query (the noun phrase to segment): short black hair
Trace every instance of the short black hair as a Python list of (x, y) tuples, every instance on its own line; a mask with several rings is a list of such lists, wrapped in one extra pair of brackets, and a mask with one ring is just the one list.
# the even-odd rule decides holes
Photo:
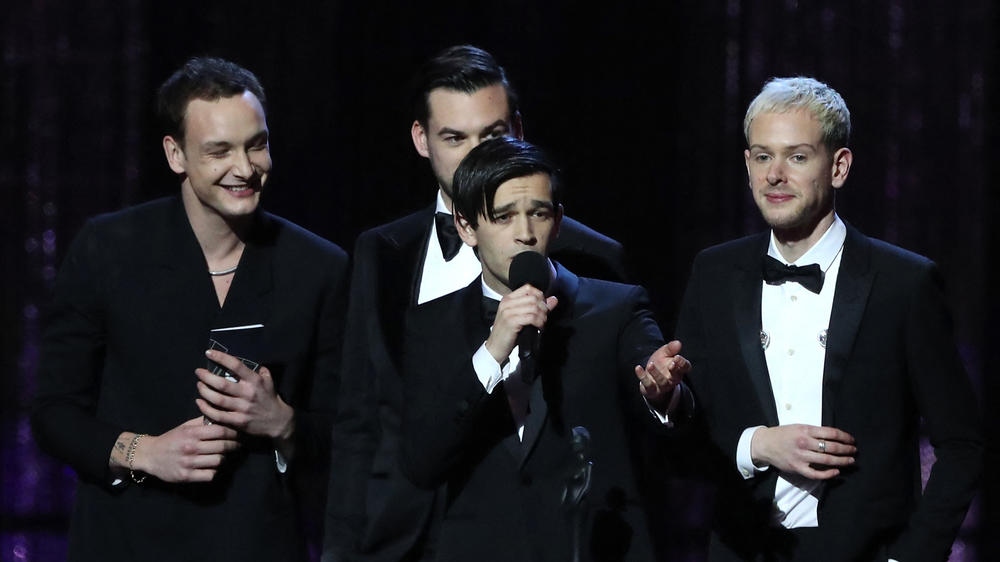
[(480, 48), (470, 45), (459, 45), (446, 48), (435, 56), (424, 63), (414, 79), (412, 89), (412, 102), (415, 119), (425, 128), (430, 115), (429, 96), (433, 90), (442, 88), (468, 94), (472, 94), (481, 89), (501, 83), (506, 91), (509, 117), (513, 117), (519, 110), (517, 93), (508, 80), (505, 72), (490, 53)]
[(157, 113), (162, 122), (165, 134), (174, 137), (182, 147), (185, 132), (184, 121), (188, 104), (195, 99), (214, 101), (224, 97), (240, 95), (247, 91), (253, 94), (263, 106), (266, 101), (264, 90), (256, 76), (250, 71), (237, 64), (220, 58), (206, 57), (196, 57), (189, 60), (160, 86), (157, 97)]
[(454, 174), (452, 195), (455, 212), (463, 217), (474, 228), (478, 228), (480, 215), (495, 222), (494, 199), (499, 186), (509, 180), (543, 173), (548, 175), (550, 181), (553, 206), (560, 205), (559, 192), (559, 170), (541, 149), (525, 141), (506, 136), (485, 141), (470, 151), (462, 161)]

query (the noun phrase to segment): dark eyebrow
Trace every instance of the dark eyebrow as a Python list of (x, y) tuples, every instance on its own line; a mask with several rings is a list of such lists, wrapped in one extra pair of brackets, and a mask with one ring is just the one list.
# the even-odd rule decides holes
[[(437, 133), (438, 136), (450, 135), (467, 136), (468, 133), (447, 127), (442, 127)], [(506, 120), (503, 119), (499, 119), (489, 124), (484, 127), (481, 132), (487, 132), (500, 126), (507, 128), (508, 124)]]
[(498, 127), (502, 127), (507, 128), (508, 124), (506, 120), (502, 119), (498, 119), (498, 120), (486, 126), (482, 130), (482, 132), (488, 132)]
[(552, 201), (544, 200), (532, 200), (532, 205), (531, 210), (535, 210), (539, 208), (545, 208), (551, 211), (554, 211), (554, 205)]
[(268, 130), (264, 129), (259, 132), (255, 135), (249, 139), (248, 144), (255, 145), (261, 143), (266, 143), (269, 137)]
[(498, 215), (506, 213), (514, 209), (517, 203), (513, 202), (506, 205), (499, 207), (494, 207), (494, 215)]

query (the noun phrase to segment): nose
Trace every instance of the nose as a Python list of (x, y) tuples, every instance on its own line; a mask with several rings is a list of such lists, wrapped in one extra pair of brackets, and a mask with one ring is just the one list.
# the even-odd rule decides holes
[(538, 242), (533, 232), (533, 226), (529, 216), (524, 214), (521, 214), (516, 217), (515, 238), (518, 243), (528, 246), (533, 246)]
[(243, 150), (237, 150), (235, 152), (233, 164), (233, 171), (235, 175), (241, 179), (246, 180), (250, 179), (254, 175), (255, 169), (248, 153)]
[(784, 164), (781, 160), (776, 158), (772, 161), (767, 170), (767, 182), (771, 185), (776, 185), (785, 181), (786, 175)]

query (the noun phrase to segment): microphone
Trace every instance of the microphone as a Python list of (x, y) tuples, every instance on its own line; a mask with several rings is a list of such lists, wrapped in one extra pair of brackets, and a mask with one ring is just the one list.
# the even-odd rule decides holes
[[(548, 261), (544, 255), (530, 250), (517, 254), (511, 261), (508, 278), (511, 289), (516, 290), (527, 283), (544, 293), (548, 290), (550, 281), (550, 273)], [(518, 334), (517, 343), (519, 350), (520, 368), (522, 380), (530, 385), (536, 377), (535, 360), (539, 345), (539, 330), (531, 325), (523, 326)]]
[(584, 426), (574, 426), (572, 430), (572, 435), (570, 441), (572, 451), (575, 458), (570, 470), (566, 484), (564, 488), (562, 502), (568, 507), (577, 508), (590, 489), (593, 463), (590, 457), (590, 433)]
[(590, 435), (588, 430), (583, 426), (576, 426), (572, 428), (571, 447), (574, 454), (578, 462), (581, 466), (591, 464), (590, 455)]

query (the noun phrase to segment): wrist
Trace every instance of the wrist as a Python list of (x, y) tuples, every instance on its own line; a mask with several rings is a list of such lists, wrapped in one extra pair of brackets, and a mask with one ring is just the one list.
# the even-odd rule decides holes
[(295, 412), (292, 407), (282, 402), (282, 408), (283, 414), (282, 416), (283, 422), (279, 423), (276, 432), (271, 437), (279, 443), (291, 441), (295, 431)]
[(145, 480), (148, 473), (146, 469), (146, 465), (143, 461), (146, 455), (140, 455), (139, 451), (144, 440), (147, 440), (145, 444), (148, 445), (148, 440), (151, 436), (144, 434), (134, 434), (130, 442), (127, 454), (127, 466), (131, 478), (134, 483), (140, 484)]
[(751, 434), (750, 441), (750, 459), (752, 464), (757, 468), (770, 466), (770, 460), (763, 445), (764, 439), (769, 428), (765, 427), (760, 427)]
[(508, 361), (510, 353), (513, 348), (505, 350), (506, 352), (494, 341), (493, 341), (492, 335), (485, 341), (484, 345), (486, 349), (493, 358), (499, 365), (503, 365)]

